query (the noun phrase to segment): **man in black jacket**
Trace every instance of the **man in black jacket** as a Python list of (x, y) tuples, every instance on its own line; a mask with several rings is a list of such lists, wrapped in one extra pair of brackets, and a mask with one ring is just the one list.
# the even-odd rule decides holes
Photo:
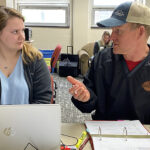
[(149, 8), (138, 3), (132, 2), (125, 2), (117, 7), (113, 12), (111, 17), (96, 24), (100, 27), (112, 28), (111, 40), (113, 41), (113, 48), (107, 48), (99, 52), (94, 58), (92, 62), (91, 67), (85, 77), (83, 83), (69, 76), (67, 79), (73, 86), (68, 90), (72, 95), (72, 101), (77, 108), (83, 112), (90, 113), (95, 110), (95, 113), (91, 116), (95, 120), (134, 120), (138, 119), (145, 124), (150, 124), (150, 50), (147, 41), (150, 34), (150, 10)]

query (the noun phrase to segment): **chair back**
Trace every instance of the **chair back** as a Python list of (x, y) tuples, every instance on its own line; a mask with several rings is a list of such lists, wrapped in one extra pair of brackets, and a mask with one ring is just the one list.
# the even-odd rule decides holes
[(51, 71), (53, 74), (55, 66), (57, 61), (62, 47), (60, 46), (62, 45), (57, 45), (55, 49), (51, 58)]
[[(62, 47), (60, 46), (62, 45), (57, 45), (52, 55), (51, 60), (50, 68), (49, 69), (52, 74), (54, 71), (55, 66), (57, 61)], [(51, 104), (54, 104), (55, 103), (54, 99), (56, 96), (56, 90), (54, 89), (57, 89), (57, 86), (54, 80), (53, 81), (53, 77), (51, 74), (51, 83), (52, 93)]]
[(82, 47), (81, 49), (86, 51), (89, 55), (89, 57), (93, 56), (93, 54), (94, 46), (95, 42), (91, 42), (87, 44)]
[(51, 82), (52, 95), (50, 103), (53, 104), (54, 102), (54, 89), (55, 91), (54, 86), (54, 82), (52, 74), (51, 76), (50, 74)]

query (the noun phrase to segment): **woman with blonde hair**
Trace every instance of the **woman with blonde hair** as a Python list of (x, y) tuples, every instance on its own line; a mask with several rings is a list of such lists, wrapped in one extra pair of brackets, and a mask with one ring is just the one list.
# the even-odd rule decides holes
[(25, 37), (24, 28), (25, 30), (24, 22), (24, 18), (16, 9), (1, 6), (0, 9), (0, 105), (16, 104), (20, 104), (49, 103), (52, 96), (50, 74), (45, 62), (40, 51), (25, 42)]
[(102, 36), (101, 40), (100, 40), (96, 42), (95, 41), (94, 49), (93, 53), (94, 51), (94, 56), (97, 52), (98, 54), (98, 51), (103, 49), (106, 48), (111, 47), (112, 46), (112, 42), (110, 40), (110, 33), (108, 31), (104, 31)]

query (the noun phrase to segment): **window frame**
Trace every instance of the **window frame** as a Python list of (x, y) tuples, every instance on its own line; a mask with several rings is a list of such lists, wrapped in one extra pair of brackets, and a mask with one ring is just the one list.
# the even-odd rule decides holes
[[(92, 4), (91, 19), (91, 28), (98, 28), (98, 27), (95, 23), (95, 11), (96, 11), (107, 10), (105, 11), (109, 10), (107, 11), (112, 11), (118, 6), (116, 5), (94, 5), (94, 0), (92, 0)], [(140, 2), (144, 4), (145, 4), (145, 0), (133, 0), (136, 1)]]
[(95, 23), (95, 11), (101, 11), (105, 10), (108, 11), (106, 10), (113, 11), (114, 9), (114, 7), (112, 6), (108, 6), (110, 7), (93, 7), (92, 11), (92, 15), (91, 19), (92, 17), (91, 22), (91, 27), (95, 27), (93, 28), (98, 27)]
[(42, 9), (49, 10), (47, 9), (52, 10), (56, 9), (61, 10), (65, 10), (65, 23), (46, 23), (30, 22), (25, 22), (25, 26), (38, 27), (70, 27), (70, 4), (68, 3), (19, 3), (17, 4), (17, 8), (22, 14), (22, 9)]

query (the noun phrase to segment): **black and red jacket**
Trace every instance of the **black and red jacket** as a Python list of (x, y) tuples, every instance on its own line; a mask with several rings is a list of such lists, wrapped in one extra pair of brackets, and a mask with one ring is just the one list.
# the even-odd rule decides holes
[(72, 97), (72, 101), (77, 108), (83, 112), (88, 113), (95, 111), (91, 117), (95, 120), (134, 120), (138, 119), (145, 124), (150, 124), (150, 52), (144, 60), (140, 63), (131, 71), (129, 71), (126, 63), (122, 55), (113, 54), (113, 48), (106, 48), (97, 54), (94, 58), (92, 62), (91, 67), (85, 77), (83, 82), (89, 90), (90, 94), (90, 99), (87, 103), (80, 102), (73, 98)]

